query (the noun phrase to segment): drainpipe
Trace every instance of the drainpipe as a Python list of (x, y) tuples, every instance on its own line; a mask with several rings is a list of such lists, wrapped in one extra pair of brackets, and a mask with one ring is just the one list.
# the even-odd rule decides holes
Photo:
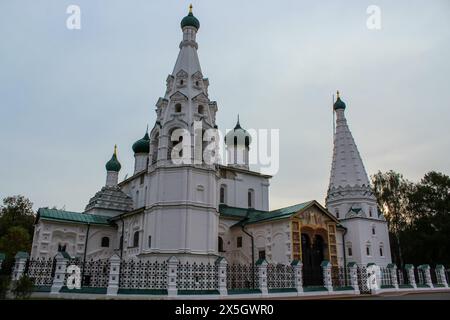
[(344, 228), (344, 231), (342, 235), (343, 246), (343, 250), (344, 266), (344, 279), (347, 279), (347, 270), (346, 253), (345, 240), (345, 236), (347, 232), (347, 230), (348, 229)]
[(88, 223), (86, 235), (85, 244), (83, 259), (83, 263), (86, 259), (87, 250), (88, 240), (90, 228), (90, 223)]
[(254, 238), (252, 234), (248, 233), (245, 229), (244, 223), (241, 227), (243, 232), (251, 238), (252, 256), (252, 287), (254, 290), (255, 286), (255, 265), (254, 248)]
[(122, 224), (122, 233), (121, 240), (122, 240), (120, 244), (119, 243), (120, 247), (120, 258), (122, 259), (123, 252), (124, 242), (124, 222), (123, 218), (121, 218)]
[(82, 286), (84, 283), (84, 275), (86, 260), (87, 249), (89, 233), (90, 229), (90, 223), (88, 223), (86, 235), (85, 244), (83, 259), (83, 262), (81, 276)]

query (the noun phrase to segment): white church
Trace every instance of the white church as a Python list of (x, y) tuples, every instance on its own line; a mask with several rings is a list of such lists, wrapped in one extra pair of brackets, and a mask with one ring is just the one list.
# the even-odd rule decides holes
[(182, 39), (178, 56), (172, 72), (166, 79), (166, 93), (156, 102), (156, 120), (152, 129), (132, 145), (135, 161), (134, 174), (119, 183), (120, 164), (116, 147), (111, 158), (106, 164), (106, 183), (88, 202), (83, 212), (72, 212), (46, 208), (39, 208), (36, 220), (31, 257), (54, 257), (58, 251), (64, 251), (73, 258), (88, 259), (105, 259), (116, 253), (123, 259), (165, 260), (174, 255), (181, 261), (198, 261), (211, 262), (222, 256), (230, 263), (250, 264), (262, 258), (272, 263), (288, 264), (295, 260), (302, 260), (305, 269), (318, 265), (325, 259), (333, 265), (343, 265), (351, 261), (360, 264), (375, 263), (381, 267), (391, 263), (391, 258), (387, 224), (380, 212), (360, 155), (345, 118), (346, 105), (338, 95), (334, 105), (336, 124), (330, 179), (324, 207), (314, 200), (275, 210), (269, 210), (269, 189), (271, 176), (250, 170), (248, 153), (252, 146), (251, 135), (238, 123), (225, 137), (228, 154), (226, 165), (215, 163), (175, 163), (171, 157), (183, 138), (172, 139), (175, 129), (185, 129), (194, 136), (194, 123), (200, 121), (204, 129), (216, 128), (217, 102), (210, 99), (208, 92), (209, 81), (202, 72), (197, 53), (198, 46), (196, 38), (200, 25), (191, 8), (188, 15), (181, 20)]

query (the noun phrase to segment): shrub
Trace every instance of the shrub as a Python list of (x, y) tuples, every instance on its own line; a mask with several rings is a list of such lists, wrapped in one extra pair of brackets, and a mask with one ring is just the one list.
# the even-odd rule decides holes
[(17, 280), (13, 286), (12, 293), (13, 293), (15, 298), (18, 299), (27, 299), (30, 297), (33, 290), (34, 285), (33, 280), (29, 277), (25, 275), (21, 275), (23, 276), (18, 280)]
[(0, 299), (6, 299), (6, 295), (9, 288), (10, 280), (10, 276), (8, 275), (0, 275)]

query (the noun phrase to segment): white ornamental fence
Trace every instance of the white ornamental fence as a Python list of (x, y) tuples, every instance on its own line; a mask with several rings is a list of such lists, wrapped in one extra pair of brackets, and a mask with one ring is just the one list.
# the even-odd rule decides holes
[(318, 268), (304, 267), (300, 261), (294, 261), (289, 265), (271, 264), (264, 260), (258, 260), (255, 265), (235, 264), (228, 264), (224, 258), (219, 257), (215, 263), (180, 262), (175, 256), (165, 261), (121, 260), (116, 254), (106, 260), (90, 260), (84, 261), (72, 258), (61, 252), (53, 259), (30, 259), (27, 253), (21, 252), (16, 255), (16, 260), (11, 278), (15, 281), (25, 275), (31, 278), (34, 284), (35, 291), (53, 294), (76, 293), (101, 294), (110, 296), (133, 295), (181, 296), (206, 295), (220, 296), (258, 294), (262, 296), (321, 294), (374, 294), (386, 291), (413, 290), (431, 290), (448, 288), (448, 275), (443, 265), (436, 265), (434, 269), (427, 265), (415, 266), (408, 264), (403, 268), (397, 268), (393, 263), (383, 268), (372, 263), (365, 266), (350, 263), (346, 266), (333, 266), (326, 260)]

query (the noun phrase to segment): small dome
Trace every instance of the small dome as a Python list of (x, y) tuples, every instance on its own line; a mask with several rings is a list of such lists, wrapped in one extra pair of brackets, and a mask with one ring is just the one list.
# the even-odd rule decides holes
[(188, 15), (183, 18), (181, 22), (181, 26), (182, 30), (184, 27), (193, 27), (197, 29), (198, 30), (200, 26), (200, 23), (198, 19), (193, 15), (192, 10), (192, 5), (190, 5)]
[(339, 91), (337, 91), (337, 96), (336, 103), (335, 101), (333, 108), (334, 106), (334, 110), (341, 109), (345, 110), (346, 106), (346, 104), (341, 100), (339, 95)]
[(235, 140), (238, 146), (244, 144), (248, 147), (250, 145), (251, 141), (251, 135), (244, 129), (240, 126), (239, 117), (236, 125), (234, 129), (228, 132), (226, 136), (225, 137), (225, 143), (228, 145), (233, 145)]
[(140, 139), (133, 144), (132, 148), (135, 154), (136, 153), (149, 153), (150, 145), (150, 139), (147, 131), (146, 133), (142, 139)]
[(105, 167), (107, 171), (112, 171), (119, 172), (121, 168), (121, 165), (117, 158), (117, 147), (115, 146), (113, 155), (112, 156), (110, 160), (106, 163)]

